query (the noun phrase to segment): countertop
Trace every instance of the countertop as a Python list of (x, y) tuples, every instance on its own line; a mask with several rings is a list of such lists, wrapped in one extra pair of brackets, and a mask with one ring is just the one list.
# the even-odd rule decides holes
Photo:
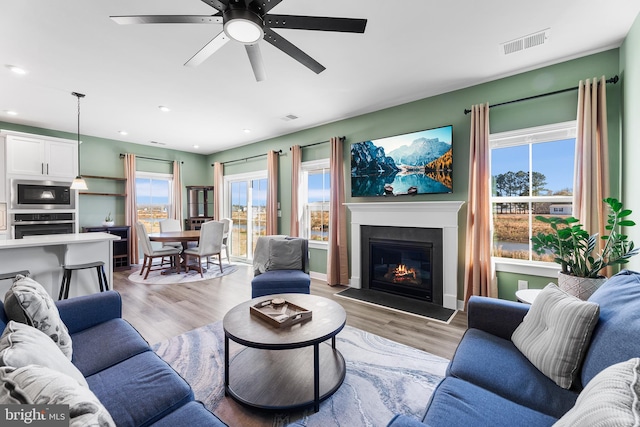
[(120, 236), (102, 232), (97, 232), (95, 233), (54, 234), (53, 235), (31, 236), (27, 238), (19, 239), (0, 240), (0, 250), (4, 249), (61, 245), (68, 245), (115, 240), (120, 240)]

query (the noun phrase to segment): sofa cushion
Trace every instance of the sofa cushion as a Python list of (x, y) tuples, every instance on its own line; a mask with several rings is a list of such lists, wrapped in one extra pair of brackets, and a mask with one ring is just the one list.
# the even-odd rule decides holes
[(10, 321), (7, 325), (0, 339), (0, 366), (8, 366), (17, 368), (29, 365), (38, 365), (47, 367), (59, 372), (65, 373), (76, 380), (80, 385), (88, 387), (86, 380), (79, 370), (72, 364), (53, 341), (41, 331), (31, 326), (21, 323)]
[(468, 329), (458, 347), (449, 365), (447, 374), (467, 381), (516, 403), (546, 414), (558, 418), (568, 411), (574, 404), (577, 397), (577, 392), (561, 388), (536, 368), (515, 346), (511, 341), (477, 329)]
[(213, 414), (207, 410), (201, 402), (195, 401), (191, 401), (172, 412), (151, 425), (154, 427), (177, 427), (181, 426), (198, 427), (223, 427), (228, 426), (220, 420)]
[(575, 406), (556, 423), (553, 427), (569, 427), (573, 426), (588, 427), (613, 426), (637, 426), (640, 422), (640, 358), (633, 358), (626, 362), (618, 363), (607, 368), (595, 376), (587, 385), (578, 398)]
[(65, 325), (62, 321), (57, 308), (52, 299), (43, 287), (31, 278), (19, 275), (5, 296), (4, 306), (8, 319), (33, 326), (40, 330), (50, 337), (60, 348), (70, 361), (72, 357), (72, 345), (71, 338)]
[(79, 385), (77, 381), (67, 375), (42, 366), (30, 365), (21, 368), (5, 367), (0, 367), (0, 404), (52, 404), (69, 405), (69, 427), (101, 426), (107, 427), (116, 425), (108, 412), (95, 395), (86, 387)]
[(513, 402), (465, 381), (452, 377), (448, 377), (443, 380), (435, 390), (423, 421), (426, 425), (437, 426), (480, 426), (503, 427), (523, 426), (532, 427), (550, 427), (557, 419)]
[(533, 303), (529, 311), (511, 337), (516, 347), (530, 360), (533, 365), (563, 388), (570, 389), (578, 372), (584, 355), (589, 344), (592, 332), (598, 320), (599, 306), (592, 302), (582, 301), (559, 289), (555, 284), (551, 283), (545, 287)]
[(193, 399), (193, 393), (189, 385), (165, 362), (153, 352), (147, 351), (136, 355), (86, 378), (90, 388), (100, 400), (111, 415), (118, 426), (147, 426), (152, 424)]
[(260, 275), (253, 278), (251, 283), (252, 289), (252, 298), (265, 295), (287, 293), (310, 293), (310, 276), (306, 273), (300, 270), (275, 270), (273, 271), (268, 271)]
[(611, 365), (631, 359), (640, 355), (640, 341), (637, 334), (640, 329), (640, 273), (627, 270), (624, 270), (608, 279), (588, 300), (600, 305), (600, 312), (599, 321), (594, 330), (590, 346), (585, 356), (581, 376), (582, 384), (587, 385), (594, 376)]
[(266, 269), (267, 271), (280, 270), (302, 270), (302, 239), (290, 239), (281, 240), (271, 239), (269, 242), (269, 260)]
[(118, 317), (79, 332), (72, 335), (74, 349), (73, 362), (84, 376), (89, 376), (140, 353), (151, 350), (148, 344), (136, 330), (128, 322)]

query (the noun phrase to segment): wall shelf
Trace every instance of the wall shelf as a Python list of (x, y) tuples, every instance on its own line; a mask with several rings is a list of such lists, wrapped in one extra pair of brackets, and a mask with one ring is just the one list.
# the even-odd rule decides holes
[[(98, 192), (82, 191), (78, 193), (81, 195), (101, 196), (122, 197), (126, 197), (126, 193), (114, 193)], [(126, 182), (127, 180), (126, 178), (112, 177), (105, 176), (83, 175), (82, 177), (86, 179), (96, 179), (116, 181), (122, 182)]]

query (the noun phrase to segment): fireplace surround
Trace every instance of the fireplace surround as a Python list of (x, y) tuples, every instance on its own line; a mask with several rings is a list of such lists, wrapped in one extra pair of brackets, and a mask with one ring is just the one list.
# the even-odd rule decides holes
[(363, 254), (362, 241), (362, 226), (409, 227), (428, 229), (440, 229), (442, 234), (442, 259), (439, 263), (442, 267), (442, 279), (441, 290), (442, 300), (440, 304), (447, 308), (456, 310), (458, 305), (457, 295), (458, 247), (458, 213), (463, 201), (446, 202), (390, 202), (368, 203), (345, 203), (351, 213), (351, 231), (350, 248), (351, 270), (350, 286), (359, 289), (364, 288), (363, 283), (362, 258)]

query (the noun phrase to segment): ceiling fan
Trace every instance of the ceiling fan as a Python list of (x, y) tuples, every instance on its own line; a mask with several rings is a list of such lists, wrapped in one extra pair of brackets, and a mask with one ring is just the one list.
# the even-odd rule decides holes
[(283, 0), (200, 0), (219, 11), (213, 15), (150, 15), (110, 16), (110, 18), (119, 24), (163, 24), (167, 23), (186, 24), (223, 24), (223, 30), (183, 65), (194, 67), (203, 62), (231, 39), (244, 44), (257, 82), (264, 80), (266, 75), (258, 42), (262, 38), (317, 74), (325, 70), (323, 66), (273, 30), (278, 28), (358, 33), (364, 33), (367, 19), (360, 19), (291, 15), (277, 15), (267, 13)]

